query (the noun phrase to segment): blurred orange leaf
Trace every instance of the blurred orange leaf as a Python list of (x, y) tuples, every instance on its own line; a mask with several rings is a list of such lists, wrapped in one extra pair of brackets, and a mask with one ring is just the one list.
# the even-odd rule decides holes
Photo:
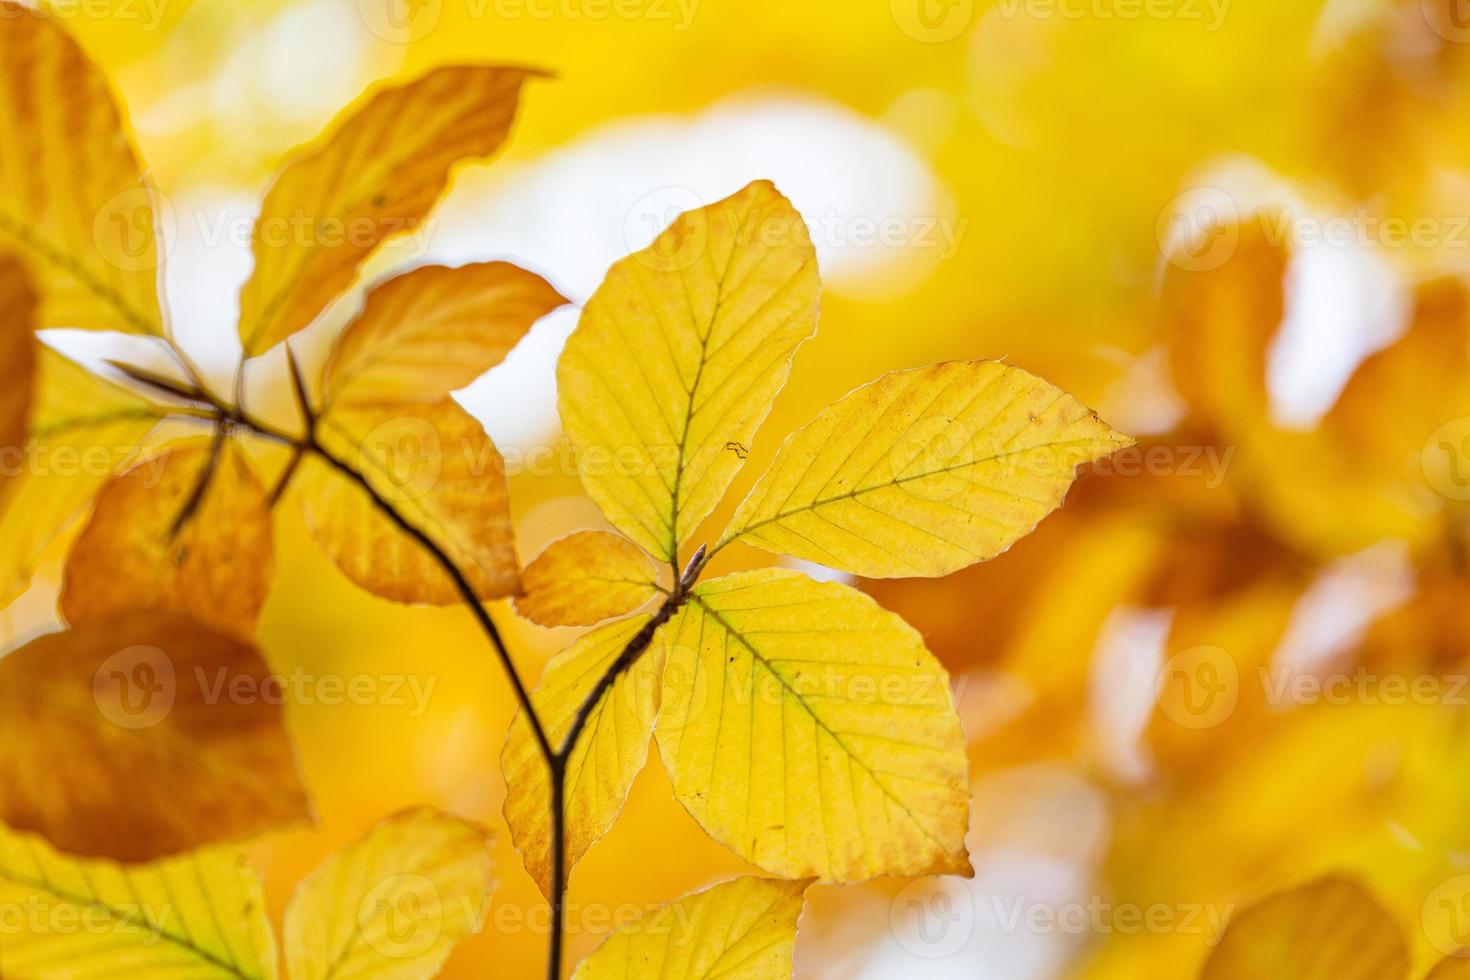
[(218, 842), (231, 841), (312, 818), (286, 731), (280, 697), (265, 662), (253, 648), (184, 618), (141, 612), (43, 636), (0, 659), (0, 746), (0, 818), (16, 829), (39, 832), (61, 850), (80, 855), (140, 863)]
[[(90, 521), (73, 544), (66, 565), (59, 608), (73, 626), (101, 620), (131, 611), (176, 612), (241, 639), (251, 637), (271, 586), (273, 571), (272, 517), (267, 495), (244, 455), (230, 439), (215, 446), (201, 439), (175, 446), (119, 475), (100, 492)], [(192, 515), (179, 524), (196, 493), (200, 493)]]

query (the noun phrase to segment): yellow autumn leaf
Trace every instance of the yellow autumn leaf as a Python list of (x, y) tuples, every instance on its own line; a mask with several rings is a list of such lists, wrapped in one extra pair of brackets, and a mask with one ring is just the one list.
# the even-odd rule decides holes
[(261, 881), (234, 849), (209, 849), (149, 865), (130, 867), (58, 854), (43, 839), (0, 827), (0, 909), (13, 910), (6, 920), (0, 958), (6, 980), (112, 980), (119, 977), (169, 977), (181, 980), (273, 980), (277, 975), (275, 942), (269, 924)]
[(1390, 914), (1356, 881), (1328, 876), (1268, 897), (1237, 914), (1206, 962), (1200, 980), (1354, 980), (1393, 980), (1407, 976), (1410, 965), (1409, 953), (1399, 927)]
[(508, 263), (492, 262), (457, 267), (426, 266), (387, 280), (368, 292), (363, 309), (339, 336), (323, 371), (324, 400), (329, 404), (435, 402), (470, 383), (500, 362), (538, 319), (567, 302), (543, 278)]
[(158, 334), (163, 330), (157, 287), (160, 259), (156, 230), (156, 195), (149, 186), (111, 83), (83, 52), (53, 13), (0, 0), (0, 211), (0, 249), (16, 251), (27, 264), (41, 302), (37, 328), (62, 327)]
[(0, 486), (7, 478), (17, 475), (25, 441), (34, 387), (37, 355), (34, 333), (37, 300), (22, 265), (6, 256), (0, 256)]
[(685, 897), (619, 929), (577, 967), (573, 980), (622, 980), (633, 977), (658, 977), (667, 980), (702, 980), (706, 978), (739, 978), (743, 980), (786, 980), (792, 976), (798, 922), (804, 906), (804, 894), (812, 880), (775, 880), (748, 876), (734, 879)]
[[(501, 598), (519, 591), (519, 575), (503, 460), (478, 421), (448, 397), (434, 404), (337, 406), (320, 418), (316, 437), (329, 454), (362, 473), (377, 495), (450, 557), (481, 599)], [(448, 604), (464, 601), (450, 577), (421, 544), (392, 521), (363, 489), (322, 460), (311, 459), (295, 482), (312, 536), (348, 577), (372, 593), (398, 602)]]
[(759, 180), (724, 201), (682, 215), (646, 249), (617, 262), (587, 304), (557, 366), (559, 405), (562, 423), (576, 451), (582, 483), (612, 524), (659, 559), (668, 561), (716, 505), (741, 466), (756, 431), (787, 378), (796, 348), (814, 333), (820, 287), (810, 233), (791, 204), (768, 182)]
[(837, 401), (785, 442), (772, 465), (741, 504), (720, 544), (737, 541), (873, 578), (944, 575), (1005, 551), (1062, 502), (1079, 466), (1132, 444), (1069, 395), (1029, 373), (991, 361), (951, 362), (889, 374)]
[(965, 846), (969, 799), (964, 741), (946, 673), (915, 630), (859, 592), (838, 583), (819, 583), (791, 570), (767, 569), (728, 575), (697, 586), (684, 607), (658, 634), (666, 655), (656, 738), (677, 798), (708, 833), (744, 858), (774, 874), (849, 883), (880, 875), (971, 874)]
[(424, 221), (447, 187), (454, 165), (463, 160), (488, 158), (500, 148), (509, 133), (522, 84), (536, 73), (520, 68), (485, 66), (445, 66), (409, 83), (380, 88), (343, 112), (320, 138), (302, 149), (278, 174), (265, 197), (251, 240), (255, 267), (240, 296), (239, 335), (247, 357), (257, 356), (309, 324), (355, 281), (362, 263), (384, 243), (403, 234), (422, 233)]
[(137, 445), (163, 414), (159, 408), (118, 387), (101, 380), (44, 345), (39, 350), (29, 438), (19, 459), (6, 462), (12, 476), (0, 489), (4, 501), (0, 513), (0, 608), (14, 600), (28, 585), (44, 549), (85, 506), (104, 483), (137, 455)]
[(554, 542), (524, 569), (522, 577), (524, 594), (514, 601), (520, 615), (547, 627), (588, 625), (632, 612), (661, 593), (656, 568), (646, 553), (622, 536), (602, 531), (580, 531)]
[[(616, 680), (593, 709), (584, 730), (568, 760), (566, 772), (566, 866), (568, 873), (587, 850), (611, 828), (621, 811), (634, 778), (643, 767), (658, 706), (659, 652), (650, 648)], [(551, 893), (551, 786), (548, 768), (525, 716), (519, 712), (507, 737), (501, 760), (507, 787), (504, 815), (527, 869), (546, 895)], [(553, 747), (559, 747), (573, 724), (577, 711), (628, 644), (650, 620), (644, 615), (605, 625), (585, 635), (549, 663), (532, 700)]]
[(361, 840), (338, 850), (300, 884), (285, 913), (283, 943), (290, 980), (328, 980), (335, 977), (358, 977), (376, 980), (415, 980), (433, 978), (458, 942), (481, 931), (495, 881), (487, 831), (467, 821), (424, 808), (401, 812), (380, 822)]
[(42, 636), (0, 659), (0, 819), (18, 829), (38, 832), (66, 852), (132, 862), (151, 860), (213, 843), (234, 840), (311, 818), (310, 806), (298, 776), (293, 748), (286, 734), (280, 685), (255, 649), (184, 618), (145, 612), (99, 621)]
[(208, 440), (194, 440), (168, 449), (116, 477), (101, 491), (89, 522), (73, 544), (65, 568), (59, 608), (73, 626), (133, 611), (152, 610), (186, 614), (203, 624), (241, 638), (252, 636), (271, 584), (273, 568), (272, 516), (267, 494), (242, 451), (229, 439), (214, 447)]

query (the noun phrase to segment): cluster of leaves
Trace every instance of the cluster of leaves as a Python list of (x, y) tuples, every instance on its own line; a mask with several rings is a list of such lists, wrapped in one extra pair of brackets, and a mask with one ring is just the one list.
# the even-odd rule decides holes
[[(0, 332), (7, 394), (0, 431), (7, 449), (106, 458), (81, 474), (30, 468), (6, 481), (0, 523), (0, 599), (25, 589), (43, 551), (78, 516), (89, 514), (66, 559), (59, 608), (69, 628), (34, 640), (1, 660), (0, 894), (102, 910), (159, 942), (83, 942), (38, 924), (5, 947), (6, 977), (95, 976), (180, 969), (201, 976), (273, 977), (277, 966), (256, 883), (234, 852), (212, 849), (311, 817), (278, 705), (218, 697), (236, 680), (260, 685), (269, 669), (251, 641), (273, 577), (272, 508), (288, 492), (301, 502), (312, 536), (349, 578), (380, 597), (408, 603), (466, 604), (484, 628), (523, 704), (503, 750), (506, 823), (557, 916), (570, 868), (614, 822), (654, 740), (682, 805), (711, 836), (775, 878), (742, 877), (681, 900), (612, 936), (577, 975), (787, 975), (806, 886), (892, 875), (967, 874), (968, 759), (946, 672), (913, 628), (858, 590), (779, 567), (701, 579), (711, 560), (736, 542), (865, 577), (937, 577), (1000, 554), (1061, 503), (1079, 465), (1130, 444), (1070, 396), (1028, 373), (996, 362), (956, 362), (891, 373), (837, 401), (789, 437), (712, 546), (684, 550), (727, 491), (818, 313), (819, 280), (811, 236), (791, 203), (766, 181), (678, 218), (650, 247), (615, 264), (585, 307), (558, 365), (559, 409), (587, 491), (616, 531), (586, 531), (556, 542), (521, 572), (499, 454), (483, 429), (450, 395), (498, 363), (539, 317), (566, 302), (543, 278), (505, 263), (421, 267), (374, 284), (311, 384), (287, 345), (297, 423), (269, 424), (243, 405), (245, 366), (312, 324), (353, 283), (376, 248), (434, 207), (457, 162), (488, 157), (505, 141), (527, 70), (452, 66), (369, 95), (284, 166), (265, 195), (239, 314), (241, 360), (232, 399), (218, 396), (173, 338), (159, 296), (153, 194), (107, 82), (53, 19), (0, 0), (0, 246)], [(293, 976), (431, 976), (456, 940), (479, 929), (491, 883), (483, 831), (450, 816), (416, 810), (387, 820), (304, 882), (286, 918), (285, 956)], [(174, 362), (169, 371), (118, 363), (116, 384), (40, 345), (34, 331), (66, 326), (153, 336)], [(483, 601), (512, 596), (523, 616), (543, 625), (596, 625), (548, 664), (534, 696), (523, 685)], [(373, 235), (274, 242), (259, 229), (297, 217), (373, 229)], [(431, 910), (445, 925), (408, 949), (388, 919), (402, 906)], [(431, 452), (427, 471), (396, 465), (404, 438)], [(166, 441), (165, 419), (206, 424), (209, 436)], [(285, 456), (270, 482), (256, 472), (269, 446)], [(672, 944), (661, 920), (696, 923)], [(111, 466), (116, 446), (137, 450), (127, 466)], [(559, 976), (560, 936), (554, 930), (551, 972)]]

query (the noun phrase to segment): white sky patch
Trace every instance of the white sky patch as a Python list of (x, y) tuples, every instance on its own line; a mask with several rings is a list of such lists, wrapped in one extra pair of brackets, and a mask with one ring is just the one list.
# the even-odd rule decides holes
[(795, 570), (819, 582), (834, 582), (849, 585), (855, 585), (856, 579), (853, 575), (816, 563), (786, 556), (782, 556), (779, 561), (782, 566)]
[(1097, 350), (1098, 355), (1117, 368), (1118, 374), (1099, 399), (1095, 407), (1100, 415), (1120, 430), (1136, 436), (1164, 434), (1171, 431), (1187, 414), (1187, 405), (1173, 384), (1170, 371), (1168, 351), (1160, 345), (1136, 355), (1118, 348), (1104, 347)]
[(1036, 764), (990, 774), (977, 782), (970, 845), (976, 874), (972, 880), (954, 877), (921, 879), (905, 887), (891, 903), (886, 930), (876, 930), (872, 953), (856, 975), (863, 980), (1038, 980), (1055, 977), (1089, 936), (1051, 924), (1092, 907), (1092, 879), (1108, 838), (1111, 824), (1104, 795), (1077, 772), (1058, 764)]
[(1157, 676), (1163, 664), (1173, 617), (1172, 610), (1123, 606), (1112, 611), (1102, 625), (1094, 649), (1089, 680), (1091, 740), (1100, 767), (1124, 783), (1141, 783), (1152, 772), (1152, 757), (1143, 739), (1157, 699)]
[[(1266, 378), (1273, 421), (1286, 429), (1315, 429), (1364, 358), (1394, 342), (1407, 328), (1412, 302), (1411, 290), (1376, 245), (1377, 224), (1364, 210), (1341, 213), (1306, 197), (1298, 189), (1251, 157), (1232, 157), (1220, 160), (1190, 176), (1164, 216), (1171, 219), (1161, 244), (1170, 255), (1182, 235), (1201, 236), (1217, 225), (1226, 226), (1264, 213), (1268, 237), (1290, 249), (1292, 259), (1285, 279), (1285, 314), (1269, 350)], [(1168, 260), (1160, 258), (1161, 276)]]
[(1415, 579), (1406, 544), (1396, 541), (1386, 541), (1336, 561), (1320, 573), (1297, 602), (1281, 642), (1272, 657), (1272, 669), (1279, 679), (1298, 673), (1310, 674), (1330, 668), (1334, 660), (1360, 641), (1367, 628), (1378, 618), (1403, 604), (1414, 594)]
[(1267, 378), (1273, 420), (1284, 428), (1315, 429), (1322, 416), (1333, 406), (1362, 359), (1390, 344), (1406, 329), (1412, 306), (1407, 289), (1385, 260), (1366, 246), (1320, 244), (1297, 248), (1287, 272), (1286, 316), (1271, 350)]
[(354, 5), (329, 0), (292, 4), (260, 27), (244, 34), (232, 45), (223, 64), (208, 83), (211, 109), (214, 115), (247, 118), (263, 111), (271, 116), (288, 119), (326, 119), (359, 96), (367, 69), (367, 35)]
[(826, 288), (864, 292), (873, 276), (919, 252), (941, 252), (960, 233), (946, 205), (946, 194), (930, 168), (893, 131), (836, 103), (811, 96), (764, 94), (728, 99), (694, 118), (646, 117), (610, 123), (529, 164), (467, 175), (443, 208), (430, 249), (435, 256), (514, 255), (552, 274), (567, 294), (585, 300), (615, 260), (648, 244), (680, 212), (713, 203), (757, 179), (770, 179), (791, 199), (811, 227)]
[[(612, 262), (645, 246), (680, 212), (715, 202), (756, 179), (769, 178), (795, 203), (812, 230), (826, 289), (864, 291), (889, 271), (919, 258), (932, 262), (962, 237), (962, 226), (945, 210), (943, 189), (925, 163), (886, 128), (833, 102), (806, 97), (764, 95), (729, 100), (692, 119), (655, 117), (627, 120), (599, 128), (567, 146), (519, 167), (467, 171), (437, 213), (424, 260), (452, 264), (503, 257), (544, 274), (566, 295), (581, 303), (597, 288)], [(466, 391), (461, 399), (503, 445), (530, 447), (552, 438), (558, 428), (554, 395), (554, 364), (578, 314), (564, 310), (538, 325), (509, 362)], [(882, 241), (884, 229), (900, 237)]]
[[(513, 166), (464, 167), (419, 241), (401, 240), (373, 260), (363, 279), (372, 282), (399, 266), (505, 259), (540, 272), (577, 303), (587, 299), (615, 260), (648, 244), (679, 212), (715, 202), (755, 179), (769, 178), (791, 198), (811, 227), (827, 290), (865, 293), (888, 286), (907, 289), (906, 274), (927, 269), (961, 242), (964, 225), (948, 211), (947, 195), (928, 166), (893, 131), (836, 103), (810, 96), (765, 94), (727, 100), (694, 118), (646, 117), (611, 123), (533, 161)], [(167, 293), (179, 337), (205, 367), (227, 375), (238, 350), (235, 335), (239, 291), (251, 269), (249, 234), (259, 207), (256, 192), (200, 186), (175, 190), (162, 220), (168, 236)], [(550, 441), (556, 431), (554, 363), (579, 314), (566, 308), (537, 325), (508, 361), (462, 393), (461, 400), (504, 448), (530, 449)], [(296, 45), (311, 49), (315, 38), (342, 28), (332, 4), (316, 3), (278, 16), (254, 34), (214, 79), (222, 91), (235, 92), (239, 74), (271, 76), (274, 64), (314, 64), (293, 54)], [(292, 77), (290, 89), (313, 93), (301, 114), (312, 117), (354, 95), (315, 80), (316, 67)], [(317, 330), (295, 344), (304, 357), (326, 353)], [(320, 69), (357, 85), (358, 64), (354, 61)], [(240, 99), (273, 98), (263, 82), (250, 87)], [(356, 306), (350, 296), (326, 316), (339, 319)], [(216, 107), (250, 116), (250, 104)]]

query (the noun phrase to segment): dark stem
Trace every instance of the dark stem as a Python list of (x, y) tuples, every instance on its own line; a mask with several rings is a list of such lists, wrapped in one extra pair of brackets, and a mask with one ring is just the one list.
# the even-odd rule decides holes
[(284, 496), (294, 475), (305, 455), (305, 449), (299, 446), (292, 449), (290, 457), (278, 477), (269, 497), (269, 505), (272, 510), (276, 507)]
[[(650, 646), (655, 634), (686, 602), (710, 555), (705, 546), (699, 548), (657, 611), (632, 638), (579, 707), (560, 747), (554, 748), (496, 624), (457, 564), (434, 540), (377, 493), (364, 474), (323, 447), (317, 437), (317, 418), (293, 352), (287, 349), (294, 394), (305, 432), (298, 436), (281, 430), (214, 396), (191, 369), (189, 382), (181, 382), (119, 364), (115, 366), (136, 381), (162, 393), (208, 408), (208, 414), (182, 407), (179, 414), (212, 421), (221, 435), (233, 426), (288, 446), (293, 452), (272, 493), (272, 505), (281, 497), (305, 454), (311, 453), (363, 490), (380, 512), (403, 533), (419, 544), (450, 578), (494, 648), (528, 722), (550, 774), (552, 791), (552, 868), (550, 904), (551, 937), (547, 972), (548, 980), (561, 980), (565, 926), (566, 860), (566, 774), (568, 762), (594, 711), (622, 674), (632, 667)], [(236, 374), (237, 397), (242, 390), (243, 369)]]
[(581, 703), (561, 746), (549, 762), (552, 786), (552, 865), (550, 905), (551, 909), (551, 943), (548, 980), (559, 980), (564, 931), (564, 911), (566, 884), (565, 853), (566, 826), (565, 813), (565, 778), (569, 759), (594, 712), (620, 676), (632, 667), (650, 646), (658, 629), (670, 620), (689, 597), (689, 591), (697, 580), (707, 559), (707, 548), (701, 545), (659, 609), (629, 641), (622, 652)]
[(202, 505), (210, 484), (217, 470), (225, 445), (228, 429), (227, 424), (219, 423), (215, 427), (211, 440), (207, 460), (199, 478), (170, 528), (169, 541), (175, 540), (184, 527), (195, 515)]
[[(492, 617), (482, 604), (474, 588), (452, 558), (426, 533), (410, 521), (381, 496), (362, 473), (324, 448), (316, 438), (316, 417), (308, 412), (304, 419), (306, 431), (301, 437), (284, 432), (239, 410), (207, 397), (219, 423), (233, 425), (289, 446), (298, 453), (310, 452), (364, 491), (378, 511), (401, 531), (421, 546), (447, 574), (494, 648), (544, 756), (549, 762), (556, 756), (553, 748), (500, 632)], [(174, 389), (166, 382), (149, 379), (164, 390), (180, 396), (195, 397), (198, 389)]]

